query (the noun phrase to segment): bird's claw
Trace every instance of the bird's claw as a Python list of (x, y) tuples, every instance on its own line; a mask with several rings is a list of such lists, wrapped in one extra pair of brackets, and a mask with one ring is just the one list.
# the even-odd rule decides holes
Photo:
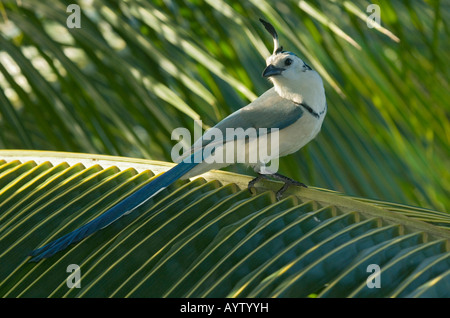
[(273, 178), (284, 182), (284, 184), (276, 193), (276, 197), (277, 201), (280, 201), (285, 191), (292, 185), (299, 186), (307, 188), (308, 187), (304, 184), (279, 174), (276, 173), (271, 175), (260, 174), (255, 178), (251, 180), (248, 184), (248, 189), (251, 195), (252, 193), (253, 195), (252, 189), (256, 183), (262, 179), (268, 179), (269, 177), (273, 177)]
[(260, 180), (266, 177), (263, 176), (265, 175), (259, 174), (256, 178), (252, 179), (248, 184), (248, 187), (247, 187), (251, 195), (252, 193), (253, 195), (252, 188), (254, 188), (254, 184), (258, 182)]
[(285, 191), (292, 185), (299, 186), (307, 188), (308, 187), (304, 184), (300, 182), (293, 180), (291, 181), (286, 181), (284, 185), (276, 192), (276, 197), (277, 201), (280, 201)]

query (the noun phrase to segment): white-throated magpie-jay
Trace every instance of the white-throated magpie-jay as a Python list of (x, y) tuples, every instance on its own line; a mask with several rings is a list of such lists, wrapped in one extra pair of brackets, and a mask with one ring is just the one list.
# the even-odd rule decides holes
[[(280, 199), (284, 191), (291, 185), (306, 185), (274, 172), (262, 171), (268, 161), (296, 152), (314, 138), (320, 131), (327, 109), (324, 87), (320, 75), (293, 53), (283, 50), (279, 43), (277, 34), (273, 26), (264, 20), (260, 19), (266, 29), (272, 35), (274, 42), (274, 52), (266, 61), (266, 67), (261, 75), (271, 80), (274, 86), (249, 104), (228, 116), (213, 127), (217, 131), (221, 131), (226, 136), (227, 129), (240, 128), (244, 130), (251, 128), (258, 130), (262, 128), (268, 129), (266, 137), (276, 130), (278, 134), (276, 144), (277, 150), (264, 158), (258, 157), (255, 162), (244, 162), (257, 172), (258, 176), (247, 184), (249, 189), (262, 178), (271, 177), (286, 183), (277, 193), (277, 199)], [(236, 162), (234, 157), (230, 160), (208, 163), (203, 150), (212, 144), (210, 131), (206, 131), (202, 138), (194, 143), (190, 153), (183, 156), (182, 161), (172, 168), (135, 192), (96, 218), (77, 229), (44, 246), (33, 251), (31, 261), (37, 261), (49, 257), (112, 223), (125, 214), (130, 212), (179, 179), (186, 179), (201, 174), (210, 170), (224, 167)], [(262, 135), (258, 135), (252, 140), (248, 139), (244, 142), (246, 154), (254, 152)], [(236, 139), (225, 139), (223, 140), (214, 140), (215, 152), (226, 149), (225, 144), (236, 143)], [(195, 160), (199, 154), (201, 160)]]

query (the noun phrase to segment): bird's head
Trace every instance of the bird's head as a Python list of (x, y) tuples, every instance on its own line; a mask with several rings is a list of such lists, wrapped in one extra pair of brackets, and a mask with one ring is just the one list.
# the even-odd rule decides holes
[(290, 99), (301, 103), (305, 96), (309, 94), (308, 91), (317, 92), (323, 91), (323, 84), (321, 78), (317, 72), (316, 72), (294, 53), (288, 51), (284, 51), (282, 46), (280, 46), (277, 33), (272, 25), (261, 19), (260, 20), (266, 29), (272, 36), (274, 40), (274, 49), (273, 54), (266, 59), (266, 67), (263, 72), (262, 76), (270, 79), (273, 83), (277, 92), (281, 97)]
[(292, 52), (284, 51), (272, 55), (266, 59), (266, 64), (267, 66), (264, 70), (262, 74), (264, 77), (269, 78), (276, 81), (277, 76), (284, 78), (288, 80), (300, 80), (302, 73), (307, 72), (313, 70), (307, 64)]

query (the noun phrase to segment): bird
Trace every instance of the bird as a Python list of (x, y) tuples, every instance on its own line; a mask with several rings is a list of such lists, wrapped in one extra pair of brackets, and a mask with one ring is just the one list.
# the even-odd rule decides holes
[[(237, 159), (236, 154), (229, 160), (214, 162), (208, 161), (213, 155), (225, 150), (227, 145), (235, 145), (239, 141), (244, 143), (246, 159), (254, 152), (260, 140), (277, 134), (276, 150), (264, 156), (258, 156), (255, 161), (244, 163), (253, 168), (257, 176), (247, 184), (250, 192), (258, 181), (269, 178), (284, 182), (283, 186), (276, 192), (276, 199), (280, 200), (284, 192), (292, 185), (306, 187), (306, 185), (267, 168), (268, 162), (296, 152), (316, 137), (320, 130), (327, 111), (327, 106), (324, 86), (320, 75), (295, 54), (284, 50), (279, 41), (278, 35), (273, 25), (263, 19), (259, 19), (267, 31), (271, 34), (274, 44), (274, 51), (266, 60), (266, 66), (261, 75), (272, 82), (273, 86), (249, 104), (232, 113), (206, 132), (192, 146), (190, 150), (177, 158), (178, 164), (139, 189), (109, 209), (104, 213), (75, 230), (31, 252), (29, 262), (36, 262), (49, 257), (65, 249), (70, 245), (78, 242), (114, 222), (122, 216), (130, 213), (179, 179), (189, 179), (213, 169), (219, 169), (235, 163)], [(257, 131), (256, 138), (248, 138), (244, 141), (228, 138), (215, 140), (211, 138), (214, 132), (220, 132), (227, 136), (226, 131), (239, 128), (243, 130), (253, 129)], [(216, 147), (209, 154), (205, 154), (205, 149), (212, 146)], [(266, 133), (258, 134), (264, 128)]]

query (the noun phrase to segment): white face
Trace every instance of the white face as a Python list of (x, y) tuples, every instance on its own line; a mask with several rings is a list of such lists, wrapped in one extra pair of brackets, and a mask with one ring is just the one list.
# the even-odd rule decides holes
[(276, 77), (281, 77), (292, 80), (295, 80), (300, 78), (303, 72), (311, 71), (311, 68), (307, 65), (298, 57), (292, 53), (288, 52), (283, 52), (278, 54), (272, 55), (266, 60), (266, 65), (273, 65), (274, 67), (284, 69), (279, 75), (276, 75), (269, 77), (273, 80), (282, 79)]
[(323, 109), (325, 102), (324, 88), (320, 75), (313, 70), (298, 57), (294, 54), (289, 52), (282, 52), (271, 56), (266, 61), (267, 66), (263, 73), (263, 76), (270, 79), (274, 85), (275, 91), (282, 97), (300, 103), (306, 100), (311, 107), (319, 109)]

